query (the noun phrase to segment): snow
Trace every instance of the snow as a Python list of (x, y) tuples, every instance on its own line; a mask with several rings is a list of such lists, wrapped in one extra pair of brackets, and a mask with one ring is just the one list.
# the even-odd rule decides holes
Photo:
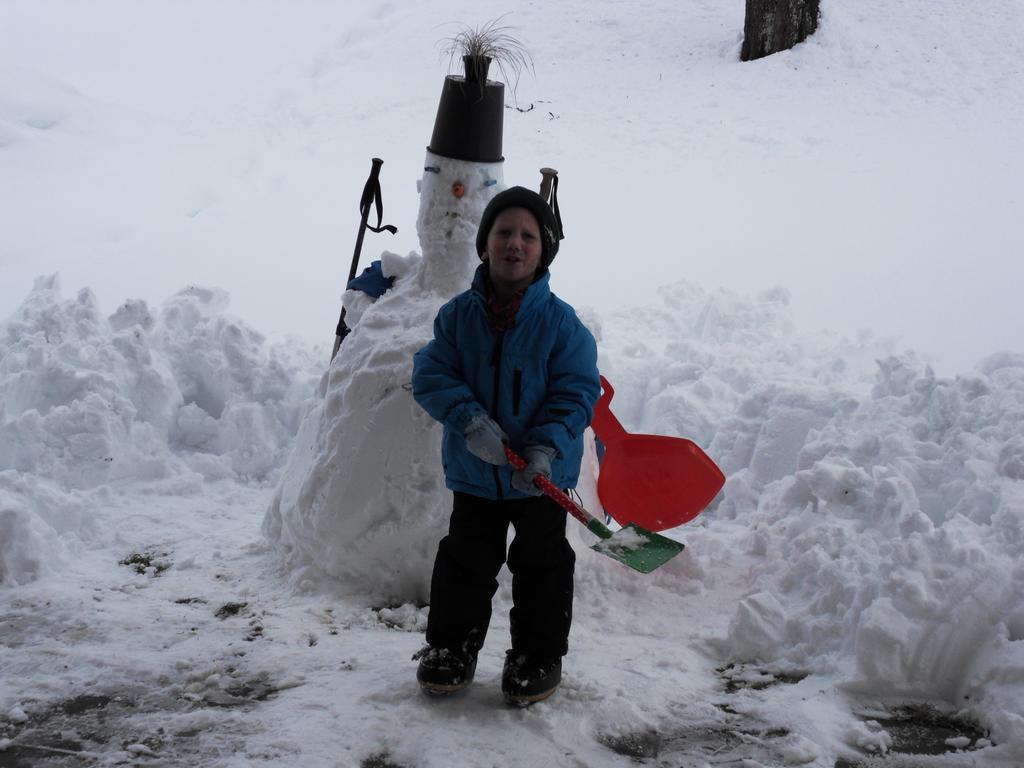
[[(949, 2), (825, 4), (820, 31), (802, 47), (757, 63), (736, 63), (743, 5), (599, 3), (526, 6), (509, 17), (534, 55), (537, 77), (523, 77), (505, 123), (505, 164), (465, 166), (424, 153), (444, 69), (432, 47), (451, 18), (475, 22), (501, 13), (492, 3), (375, 4), (355, 10), (313, 0), (290, 4), (102, 3), (10, 2), (0, 38), (0, 315), (0, 757), (51, 765), (71, 751), (102, 765), (494, 765), (718, 764), (827, 766), (894, 748), (884, 714), (903, 703), (927, 703), (977, 722), (985, 735), (943, 735), (950, 752), (927, 765), (1017, 766), (1024, 763), (1024, 358), (1019, 341), (1020, 229), (1022, 8), (1008, 1), (968, 10)], [(705, 448), (729, 478), (719, 498), (695, 521), (668, 533), (687, 549), (650, 575), (639, 575), (591, 549), (595, 537), (569, 521), (578, 557), (574, 624), (563, 686), (552, 700), (521, 711), (503, 706), (498, 685), (512, 591), (504, 573), (475, 685), (455, 700), (425, 700), (416, 687), (411, 656), (422, 644), (430, 564), (448, 512), (439, 465), (439, 428), (415, 406), (404, 384), (439, 303), (466, 283), (476, 259), (471, 225), (496, 183), (535, 183), (540, 165), (558, 166), (567, 237), (553, 266), (553, 290), (574, 303), (598, 340), (601, 369), (617, 389), (613, 409), (628, 431), (687, 436)], [(354, 331), (331, 366), (328, 351), (368, 156), (382, 156), (385, 217), (399, 236), (368, 234), (362, 261), (379, 258), (397, 286), (373, 305), (345, 297)], [(472, 171), (463, 216), (452, 219), (444, 190)], [(599, 513), (591, 442), (579, 491), (588, 510)]]

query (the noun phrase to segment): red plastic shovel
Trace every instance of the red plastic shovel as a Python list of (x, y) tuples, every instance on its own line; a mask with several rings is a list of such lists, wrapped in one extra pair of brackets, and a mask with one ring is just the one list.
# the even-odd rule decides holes
[[(592, 549), (610, 557), (641, 573), (649, 573), (677, 555), (685, 548), (683, 544), (632, 524), (613, 532), (582, 507), (578, 505), (549, 479), (541, 474), (534, 479), (535, 486), (553, 500), (601, 539)], [(516, 469), (524, 469), (526, 461), (506, 445), (505, 452), (510, 464)]]
[(615, 391), (606, 379), (601, 375), (603, 393), (596, 405), (592, 426), (598, 438), (604, 443), (606, 451), (601, 464), (597, 488), (599, 498), (606, 512), (623, 527), (631, 522), (651, 531), (660, 531), (676, 527), (693, 519), (709, 504), (724, 484), (725, 476), (714, 462), (693, 442), (684, 438), (628, 433), (608, 408)]

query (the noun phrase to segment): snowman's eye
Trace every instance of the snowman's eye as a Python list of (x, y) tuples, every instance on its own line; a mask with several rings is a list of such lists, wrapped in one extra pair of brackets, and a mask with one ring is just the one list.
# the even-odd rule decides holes
[(436, 166), (427, 166), (423, 169), (427, 172), (430, 172), (438, 174), (440, 174), (440, 167)]
[(486, 179), (483, 185), (484, 187), (488, 187), (493, 186), (497, 184), (497, 180), (495, 179)]

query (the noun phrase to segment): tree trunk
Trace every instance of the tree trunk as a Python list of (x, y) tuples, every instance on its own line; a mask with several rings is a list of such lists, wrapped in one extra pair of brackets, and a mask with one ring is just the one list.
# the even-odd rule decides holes
[(748, 61), (791, 48), (814, 32), (817, 26), (820, 0), (746, 0), (744, 36), (741, 52), (741, 61)]

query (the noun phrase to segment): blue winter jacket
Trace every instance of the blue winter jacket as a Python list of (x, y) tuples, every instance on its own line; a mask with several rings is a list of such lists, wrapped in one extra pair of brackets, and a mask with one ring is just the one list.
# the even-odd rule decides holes
[(527, 288), (512, 328), (502, 333), (493, 330), (487, 316), (487, 264), (478, 267), (471, 289), (455, 297), (440, 309), (434, 323), (434, 339), (415, 354), (412, 381), (414, 398), (433, 417), (444, 424), (442, 455), (447, 488), (491, 499), (524, 498), (524, 494), (510, 487), (511, 466), (495, 467), (469, 453), (463, 433), (468, 422), (477, 414), (488, 413), (508, 435), (511, 447), (519, 453), (533, 443), (555, 448), (551, 480), (560, 488), (571, 488), (577, 483), (583, 450), (583, 433), (590, 422), (600, 389), (595, 340), (569, 305), (550, 292), (548, 271)]

